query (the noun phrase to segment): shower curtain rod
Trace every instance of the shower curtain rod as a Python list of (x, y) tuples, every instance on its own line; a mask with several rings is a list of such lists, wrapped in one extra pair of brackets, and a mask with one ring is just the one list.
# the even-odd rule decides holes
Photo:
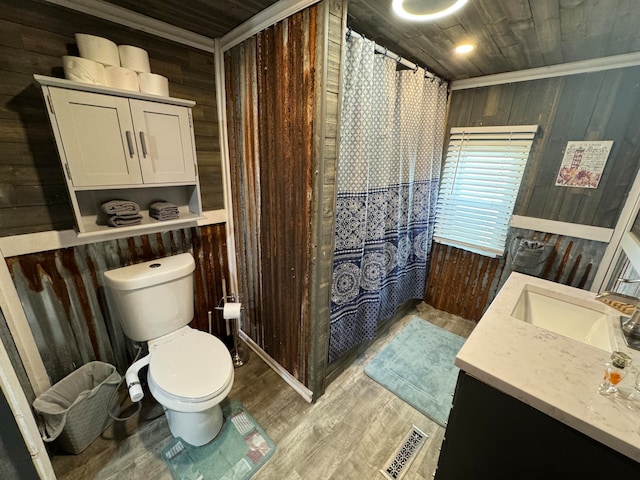
[[(389, 50), (385, 47), (383, 47), (374, 42), (376, 53), (384, 55), (394, 60), (398, 63), (412, 70), (416, 71), (420, 66)], [(425, 77), (435, 80), (437, 80), (442, 84), (447, 81), (427, 70), (427, 68), (423, 67), (425, 73)], [(350, 28), (347, 29), (347, 38), (351, 37), (358, 38), (366, 38), (365, 36), (354, 31)]]

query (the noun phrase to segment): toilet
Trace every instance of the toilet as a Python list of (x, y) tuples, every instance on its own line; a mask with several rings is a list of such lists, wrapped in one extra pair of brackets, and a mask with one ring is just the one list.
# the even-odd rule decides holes
[(193, 319), (193, 273), (196, 265), (191, 254), (186, 253), (107, 271), (104, 274), (106, 284), (111, 293), (124, 333), (135, 342), (147, 342), (149, 354), (131, 365), (124, 376), (133, 402), (140, 401), (144, 394), (137, 375), (140, 369), (148, 365), (147, 381), (152, 396), (163, 406), (171, 433), (194, 446), (201, 446), (211, 441), (219, 432), (224, 422), (220, 403), (228, 394), (234, 381), (234, 370), (231, 355), (221, 340), (207, 333), (190, 328), (187, 324)]

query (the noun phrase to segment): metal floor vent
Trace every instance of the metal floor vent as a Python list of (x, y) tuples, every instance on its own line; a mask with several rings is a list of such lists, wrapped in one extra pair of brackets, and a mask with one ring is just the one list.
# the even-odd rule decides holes
[(409, 468), (416, 455), (424, 444), (428, 436), (414, 425), (411, 430), (406, 436), (403, 442), (387, 463), (386, 467), (380, 471), (387, 480), (397, 480), (401, 479)]

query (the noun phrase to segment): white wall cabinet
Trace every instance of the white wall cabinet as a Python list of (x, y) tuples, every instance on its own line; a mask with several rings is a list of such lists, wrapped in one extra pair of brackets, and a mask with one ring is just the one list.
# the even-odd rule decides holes
[(190, 109), (178, 106), (138, 100), (130, 100), (136, 138), (139, 143), (139, 157), (143, 183), (160, 183), (193, 182), (196, 177), (195, 157), (193, 151)]
[[(140, 205), (143, 218), (142, 225), (117, 228), (122, 231), (148, 229), (160, 223), (164, 226), (196, 221), (202, 214), (191, 109), (195, 103), (191, 101), (127, 91), (35, 75), (36, 80), (42, 88), (74, 210), (79, 236), (97, 234), (113, 228), (105, 226), (100, 206), (103, 202), (114, 199), (134, 200)], [(148, 205), (157, 199), (176, 203), (180, 212), (179, 220), (160, 222), (148, 216)]]

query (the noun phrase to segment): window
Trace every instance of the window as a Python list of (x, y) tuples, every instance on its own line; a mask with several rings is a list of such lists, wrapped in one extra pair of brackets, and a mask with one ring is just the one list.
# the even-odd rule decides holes
[(441, 179), (436, 214), (434, 237), (435, 241), (485, 255), (495, 257), (503, 254), (510, 219), (537, 126), (477, 127), (452, 128)]

